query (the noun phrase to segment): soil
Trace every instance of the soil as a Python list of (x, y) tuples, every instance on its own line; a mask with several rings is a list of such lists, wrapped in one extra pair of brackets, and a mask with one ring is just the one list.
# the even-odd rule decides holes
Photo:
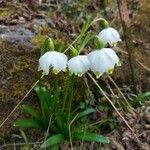
[[(95, 17), (97, 14), (104, 15), (108, 18), (113, 26), (118, 28), (122, 33), (122, 27), (117, 9), (117, 5), (108, 0), (107, 2), (96, 0), (93, 1), (87, 0), (81, 3), (67, 1), (65, 0), (58, 3), (52, 0), (52, 12), (47, 16), (48, 7), (43, 4), (30, 7), (25, 3), (17, 3), (10, 1), (1, 0), (0, 3), (0, 88), (0, 123), (1, 123), (32, 86), (38, 78), (37, 70), (38, 66), (38, 59), (40, 56), (40, 48), (43, 42), (43, 39), (48, 36), (56, 38), (59, 43), (60, 39), (69, 41), (69, 42), (77, 36), (81, 26), (85, 19), (84, 12), (86, 11)], [(150, 29), (150, 5), (149, 0), (134, 0), (132, 1), (128, 0), (123, 2), (122, 13), (127, 14), (123, 19), (126, 24), (126, 30), (127, 34), (129, 49), (132, 53), (132, 61), (134, 68), (134, 75), (135, 81), (134, 85), (132, 84), (131, 75), (126, 47), (123, 41), (120, 45), (121, 48), (117, 51), (123, 62), (123, 66), (115, 71), (114, 78), (115, 80), (124, 91), (127, 89), (123, 87), (135, 87), (138, 94), (143, 92), (150, 91), (150, 45), (149, 41)], [(139, 144), (135, 139), (128, 128), (123, 124), (122, 120), (119, 120), (121, 127), (120, 131), (114, 130), (107, 135), (113, 140), (111, 146), (106, 146), (105, 149), (128, 150), (150, 150), (150, 104), (148, 103), (141, 108), (137, 108), (135, 111), (131, 111), (126, 115), (126, 119), (133, 129), (140, 141)], [(19, 132), (12, 126), (17, 117), (23, 117), (20, 107), (18, 108), (0, 130), (0, 145), (20, 139), (18, 138)], [(33, 92), (26, 99), (34, 100), (36, 98)], [(37, 133), (33, 131), (31, 137), (35, 141)], [(69, 10), (67, 13), (64, 7), (60, 9), (60, 6), (68, 6)], [(69, 15), (74, 14), (72, 19)], [(78, 8), (77, 12), (73, 11)], [(89, 147), (89, 144), (84, 147)], [(91, 143), (91, 149), (93, 148)], [(78, 19), (74, 18), (78, 17)]]

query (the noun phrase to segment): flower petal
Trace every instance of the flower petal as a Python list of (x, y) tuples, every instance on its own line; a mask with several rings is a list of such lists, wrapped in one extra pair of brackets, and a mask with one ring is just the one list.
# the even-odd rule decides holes
[(108, 43), (112, 46), (119, 41), (121, 41), (120, 36), (117, 30), (111, 27), (108, 28), (104, 29), (99, 33), (100, 38), (105, 42), (103, 43), (107, 44)]
[(85, 72), (89, 70), (89, 66), (90, 66), (89, 62), (87, 58), (88, 57), (84, 55), (80, 55), (75, 57), (74, 57), (69, 60), (68, 63), (68, 67), (71, 73), (74, 73), (75, 75), (82, 76)]
[(117, 65), (119, 61), (119, 60), (118, 56), (116, 54), (112, 49), (108, 48), (104, 48), (100, 50), (96, 50), (94, 51), (89, 54), (88, 53), (88, 57), (90, 64), (90, 68), (94, 73), (97, 77), (98, 79), (103, 73), (107, 72), (105, 73), (112, 73), (116, 63)]
[(49, 69), (53, 67), (53, 68), (55, 71), (55, 73), (57, 69), (57, 72), (61, 71), (65, 71), (66, 69), (68, 59), (66, 55), (62, 53), (54, 51), (50, 51), (52, 52), (47, 52), (42, 56), (41, 57), (39, 60), (39, 70), (43, 70), (44, 74), (47, 75), (48, 75), (49, 71)]

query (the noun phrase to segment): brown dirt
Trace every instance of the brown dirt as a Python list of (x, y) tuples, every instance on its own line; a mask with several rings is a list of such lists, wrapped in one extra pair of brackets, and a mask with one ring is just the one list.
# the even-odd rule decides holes
[[(35, 82), (37, 78), (37, 74), (36, 71), (38, 67), (38, 62), (37, 62), (39, 54), (39, 51), (34, 49), (29, 48), (25, 46), (13, 45), (12, 43), (4, 42), (6, 41), (1, 41), (0, 46), (0, 78), (0, 107), (0, 123), (3, 121), (10, 112), (16, 105), (31, 87), (34, 82)], [(0, 137), (2, 137), (7, 131), (7, 134), (10, 130), (10, 126), (12, 126), (13, 121), (17, 116), (18, 112), (17, 110), (5, 125), (4, 125), (2, 129), (0, 129)]]
[[(37, 73), (39, 53), (38, 49), (33, 49), (23, 45), (16, 45), (5, 41), (1, 41), (0, 44), (0, 95), (0, 123), (4, 120), (9, 113), (20, 100), (26, 93), (37, 79)], [(133, 1), (127, 0), (127, 8), (123, 11), (128, 11), (129, 16), (124, 17), (129, 20), (125, 23), (127, 23), (127, 33), (129, 37), (128, 41), (129, 43), (129, 47), (132, 51), (136, 83), (137, 92), (150, 91), (150, 58), (149, 60), (150, 54), (149, 33), (150, 35), (149, 21), (150, 5), (149, 0), (135, 0)], [(140, 145), (138, 144), (128, 128), (122, 123), (122, 120), (118, 120), (120, 121), (121, 131), (113, 131), (108, 135), (112, 138), (112, 143), (111, 148), (106, 146), (106, 149), (127, 150), (150, 150), (150, 129), (148, 117), (149, 115), (146, 111), (149, 105), (143, 108), (139, 108), (133, 112), (129, 112), (126, 116), (127, 120), (140, 140)], [(119, 54), (123, 59), (123, 66), (117, 70), (117, 77), (114, 77), (122, 87), (122, 83), (130, 86), (131, 80), (130, 72), (129, 70), (128, 55), (121, 53)], [(70, 23), (67, 27), (67, 23), (60, 11), (56, 11), (53, 16), (53, 20), (57, 28), (59, 28), (57, 32), (56, 37), (60, 38), (62, 37), (66, 39), (69, 32), (68, 29), (69, 26), (74, 33), (74, 28), (70, 27)], [(3, 140), (3, 137), (12, 138), (10, 132), (14, 133), (14, 128), (12, 129), (13, 122), (17, 118), (21, 110), (17, 108), (17, 110), (11, 117), (3, 127), (0, 131), (0, 139)], [(115, 16), (117, 8), (111, 2), (109, 6), (103, 5), (106, 9), (105, 12), (107, 16), (111, 21)], [(98, 11), (98, 6), (96, 5), (103, 3), (98, 1), (94, 0), (90, 8)], [(0, 21), (6, 24), (11, 24), (11, 20), (13, 22), (16, 16), (13, 15), (4, 21)], [(25, 13), (24, 17), (27, 22), (31, 19), (30, 11), (25, 9)], [(115, 20), (114, 19), (113, 26), (115, 24), (121, 28), (119, 17), (118, 14)], [(123, 43), (120, 50), (125, 51), (125, 47)], [(59, 32), (63, 31), (65, 36), (60, 36)], [(88, 148), (94, 146), (92, 145), (84, 145)], [(32, 94), (27, 98), (33, 99)], [(22, 15), (22, 11), (18, 14)], [(69, 149), (68, 147), (65, 149)], [(17, 19), (18, 22), (18, 16)]]

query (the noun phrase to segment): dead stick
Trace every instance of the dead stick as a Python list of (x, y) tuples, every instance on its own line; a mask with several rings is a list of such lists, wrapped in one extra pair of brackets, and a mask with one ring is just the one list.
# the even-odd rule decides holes
[(4, 121), (0, 124), (0, 129), (4, 124), (10, 117), (15, 111), (23, 101), (29, 94), (37, 84), (40, 80), (41, 79), (42, 79), (44, 75), (42, 75), (40, 79), (36, 81), (30, 89), (26, 94), (18, 103), (14, 108), (9, 114)]
[(128, 57), (129, 55), (128, 59), (131, 71), (131, 76), (133, 85), (135, 85), (135, 76), (133, 64), (132, 59), (132, 52), (129, 48), (127, 38), (126, 31), (126, 27), (125, 23), (122, 18), (122, 15), (120, 7), (120, 0), (115, 0), (117, 1), (118, 11), (119, 9), (119, 14), (122, 26), (123, 32), (125, 43), (126, 49), (128, 53)]
[(101, 92), (112, 106), (114, 109), (124, 122), (131, 131), (133, 135), (139, 144), (139, 141), (133, 130), (125, 119), (117, 109), (110, 99), (109, 98), (105, 93), (102, 88), (101, 88), (97, 82), (92, 76), (92, 75), (88, 73), (88, 75), (92, 80), (97, 87), (98, 87)]
[(113, 79), (112, 79), (110, 75), (107, 75), (108, 79), (112, 82), (117, 89), (120, 94), (125, 101), (126, 103), (129, 107), (129, 108), (133, 110), (132, 106), (131, 106), (122, 92), (118, 86)]

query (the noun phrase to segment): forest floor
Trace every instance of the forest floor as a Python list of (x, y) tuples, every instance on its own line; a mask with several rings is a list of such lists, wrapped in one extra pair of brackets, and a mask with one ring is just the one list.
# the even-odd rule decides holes
[[(38, 64), (38, 60), (40, 56), (40, 49), (44, 39), (49, 36), (56, 39), (56, 44), (63, 41), (68, 41), (69, 44), (78, 35), (81, 30), (81, 26), (86, 19), (87, 14), (93, 16), (93, 18), (98, 16), (107, 18), (112, 26), (118, 29), (123, 34), (122, 26), (117, 5), (115, 2), (99, 0), (71, 1), (52, 1), (50, 6), (43, 4), (40, 6), (33, 6), (22, 3), (0, 0), (0, 88), (0, 125), (8, 115), (28, 91), (38, 78), (37, 72)], [(150, 3), (146, 0), (134, 0), (131, 2), (128, 0), (122, 2), (120, 7), (122, 14), (122, 20), (126, 25), (126, 31), (127, 38), (121, 42), (117, 51), (122, 60), (123, 64), (121, 68), (117, 69), (114, 77), (112, 78), (115, 80), (126, 97), (130, 100), (137, 97), (137, 95), (150, 91), (150, 45), (149, 41), (150, 29), (149, 25), (150, 15)], [(142, 105), (133, 110), (129, 110), (125, 117), (139, 141), (135, 138), (130, 130), (126, 127), (121, 119), (117, 120), (119, 124), (119, 128), (114, 128), (105, 134), (112, 140), (111, 146), (104, 146), (104, 149), (129, 150), (150, 150), (150, 101), (148, 100)], [(13, 125), (14, 121), (18, 118), (24, 117), (24, 115), (19, 107), (11, 116), (7, 121), (0, 129), (0, 150), (9, 150), (13, 149), (13, 145), (8, 146), (11, 143), (17, 143), (23, 140), (18, 129), (14, 128)], [(27, 131), (30, 141), (34, 141), (38, 142), (43, 135), (40, 135), (37, 131), (33, 130), (33, 132)], [(134, 84), (131, 76), (132, 76), (129, 65), (128, 53), (128, 49), (131, 53), (134, 76)], [(31, 92), (25, 100), (30, 102), (35, 100), (35, 94)], [(93, 143), (83, 145), (86, 149), (95, 149)], [(106, 112), (97, 115), (101, 118), (108, 115)], [(95, 25), (95, 31), (99, 31), (99, 25)], [(127, 49), (125, 44), (126, 39), (129, 48)], [(62, 150), (70, 148), (63, 146)], [(116, 90), (114, 87), (115, 96), (117, 97)], [(114, 110), (114, 116), (118, 117)], [(26, 149), (22, 145), (20, 149)]]

